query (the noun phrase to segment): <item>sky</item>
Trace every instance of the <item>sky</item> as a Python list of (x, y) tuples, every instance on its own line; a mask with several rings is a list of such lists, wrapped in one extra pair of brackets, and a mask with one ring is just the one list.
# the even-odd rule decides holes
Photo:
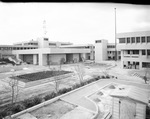
[(43, 26), (43, 21), (46, 20), (46, 28), (47, 34), (46, 34), (50, 41), (71, 42), (75, 44), (94, 44), (95, 40), (103, 39), (107, 39), (109, 43), (115, 42), (115, 12), (114, 8), (116, 8), (116, 29), (117, 33), (128, 32), (141, 31), (145, 31), (150, 30), (150, 5), (123, 4), (109, 3), (0, 3), (0, 45), (11, 45), (16, 42), (29, 41), (32, 39), (36, 40), (37, 37), (41, 37), (44, 33)]

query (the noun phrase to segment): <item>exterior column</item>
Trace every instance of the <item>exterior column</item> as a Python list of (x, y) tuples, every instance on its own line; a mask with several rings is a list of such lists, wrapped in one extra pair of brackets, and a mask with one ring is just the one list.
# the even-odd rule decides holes
[(39, 61), (39, 65), (42, 66), (43, 66), (43, 54), (40, 53), (38, 54), (39, 58), (38, 56), (39, 60), (37, 61)]
[(139, 65), (139, 69), (142, 69), (142, 62), (140, 60)]
[(19, 56), (19, 54), (16, 54), (16, 59), (20, 59)]
[(124, 56), (124, 50), (121, 50), (121, 68), (124, 68), (124, 64), (123, 59), (124, 59), (123, 54)]
[(37, 54), (33, 54), (33, 64), (36, 65), (37, 65)]

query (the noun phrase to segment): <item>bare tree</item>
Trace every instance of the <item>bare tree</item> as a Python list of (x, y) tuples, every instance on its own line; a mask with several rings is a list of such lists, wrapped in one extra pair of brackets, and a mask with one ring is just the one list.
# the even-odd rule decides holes
[(61, 69), (62, 64), (66, 63), (65, 62), (65, 58), (61, 58), (60, 61), (60, 71)]
[(58, 95), (59, 90), (60, 80), (60, 76), (55, 76), (57, 77), (54, 77), (55, 86), (55, 90)]
[(83, 81), (83, 77), (85, 72), (83, 66), (82, 66), (78, 64), (76, 65), (75, 66), (75, 70), (79, 78), (80, 82), (80, 85)]
[(10, 80), (9, 85), (11, 88), (11, 104), (12, 104), (17, 101), (18, 96), (19, 92), (18, 81), (16, 78), (17, 77), (13, 77), (15, 78)]
[(50, 70), (51, 60), (50, 56), (49, 54), (47, 61), (47, 65), (48, 64)]

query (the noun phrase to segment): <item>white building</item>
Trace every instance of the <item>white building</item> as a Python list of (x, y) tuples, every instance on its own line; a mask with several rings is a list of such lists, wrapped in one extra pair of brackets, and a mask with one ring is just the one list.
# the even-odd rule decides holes
[(141, 69), (146, 68), (146, 66), (150, 65), (150, 31), (142, 31), (140, 32), (133, 32), (123, 33), (119, 33), (118, 32), (117, 37), (119, 40), (119, 44), (118, 46), (121, 51), (121, 64), (122, 68), (128, 68), (137, 69)]
[[(100, 39), (102, 40), (96, 40), (95, 43), (95, 61), (96, 63), (100, 63), (101, 61), (110, 60), (114, 60), (115, 58), (115, 43), (108, 43), (108, 41), (104, 39)], [(121, 56), (120, 55), (120, 49), (119, 51), (118, 47), (116, 47), (117, 56), (117, 60), (120, 60)]]
[[(65, 42), (49, 42), (48, 38), (40, 37), (42, 38), (38, 38), (36, 41), (24, 42), (15, 44), (13, 45), (22, 47), (32, 45), (37, 48), (33, 49), (22, 49), (24, 48), (17, 50), (12, 50), (12, 54), (14, 54), (18, 57), (17, 58), (21, 59), (26, 62), (39, 65), (48, 65), (49, 63), (54, 64), (59, 64), (61, 59), (64, 58), (66, 62), (77, 62), (88, 59), (87, 58), (87, 54), (88, 56), (90, 53), (90, 49), (88, 48), (76, 48), (72, 47), (70, 48), (66, 46), (68, 46), (72, 44), (73, 43)], [(63, 47), (64, 46), (66, 47)]]

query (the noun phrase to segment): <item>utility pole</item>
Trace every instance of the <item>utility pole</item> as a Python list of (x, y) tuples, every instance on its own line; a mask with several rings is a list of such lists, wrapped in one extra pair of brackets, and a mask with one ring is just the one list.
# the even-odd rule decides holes
[(114, 8), (115, 11), (115, 61), (117, 61), (117, 48), (116, 47), (117, 47), (116, 34), (116, 29), (117, 31), (116, 26), (116, 8)]

